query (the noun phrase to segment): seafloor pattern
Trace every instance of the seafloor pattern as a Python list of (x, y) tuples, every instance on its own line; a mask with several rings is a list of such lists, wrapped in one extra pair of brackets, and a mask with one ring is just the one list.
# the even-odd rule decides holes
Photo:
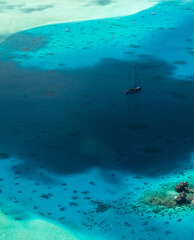
[[(164, 192), (173, 198), (176, 194), (173, 187), (180, 181), (190, 181), (194, 186), (193, 173), (194, 126), (194, 5), (193, 1), (165, 1), (151, 8), (131, 16), (71, 23), (55, 24), (31, 29), (16, 33), (0, 44), (0, 164), (0, 192), (2, 216), (0, 222), (11, 222), (3, 230), (5, 234), (12, 225), (12, 234), (17, 233), (31, 218), (29, 211), (45, 221), (39, 220), (41, 224), (51, 224), (51, 233), (59, 231), (59, 235), (50, 239), (113, 240), (130, 239), (193, 239), (194, 214), (192, 205), (172, 208), (162, 206), (156, 201), (154, 206), (147, 201), (153, 195), (163, 198)], [(142, 93), (128, 96), (121, 94), (128, 86), (128, 73), (134, 78), (133, 68), (137, 66), (137, 77), (142, 80)], [(14, 235), (20, 239), (35, 239), (24, 232), (24, 237)], [(10, 239), (1, 234), (0, 239)]]

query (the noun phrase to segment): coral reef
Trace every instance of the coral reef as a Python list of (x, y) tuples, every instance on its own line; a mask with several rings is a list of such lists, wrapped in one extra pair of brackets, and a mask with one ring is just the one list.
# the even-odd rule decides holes
[[(155, 190), (150, 190), (148, 191), (139, 199), (141, 204), (142, 203), (147, 204), (153, 207), (159, 207), (164, 208), (162, 207), (169, 208), (175, 208), (180, 207), (184, 208), (188, 206), (190, 207), (188, 208), (192, 208), (194, 207), (192, 202), (193, 198), (193, 190), (189, 188), (188, 187), (189, 183), (187, 182), (182, 182), (178, 184), (176, 183), (171, 182), (171, 183), (159, 185), (161, 186)], [(178, 191), (179, 195), (176, 195)], [(193, 184), (190, 185), (193, 186)]]

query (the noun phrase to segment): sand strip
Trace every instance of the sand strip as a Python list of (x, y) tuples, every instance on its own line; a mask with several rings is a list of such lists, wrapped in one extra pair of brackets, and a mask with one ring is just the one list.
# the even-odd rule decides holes
[(159, 1), (139, 0), (72, 0), (42, 0), (41, 2), (38, 0), (30, 1), (32, 0), (18, 0), (14, 1), (10, 0), (0, 2), (0, 23), (1, 21), (0, 30), (0, 42), (10, 35), (19, 31), (24, 30), (35, 27), (45, 25), (56, 23), (60, 23), (104, 18), (121, 16), (130, 15), (156, 5)]

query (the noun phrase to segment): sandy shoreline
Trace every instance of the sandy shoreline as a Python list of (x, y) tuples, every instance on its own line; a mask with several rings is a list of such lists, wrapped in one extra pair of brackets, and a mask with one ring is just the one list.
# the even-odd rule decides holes
[(18, 0), (14, 2), (12, 0), (8, 0), (8, 1), (0, 3), (1, 12), (0, 13), (0, 42), (10, 35), (19, 31), (39, 26), (56, 23), (70, 22), (112, 17), (130, 15), (138, 12), (153, 6), (157, 4), (157, 1), (153, 2), (146, 0), (83, 0), (73, 0), (73, 4), (71, 0), (46, 0), (40, 1), (36, 0), (32, 1)]

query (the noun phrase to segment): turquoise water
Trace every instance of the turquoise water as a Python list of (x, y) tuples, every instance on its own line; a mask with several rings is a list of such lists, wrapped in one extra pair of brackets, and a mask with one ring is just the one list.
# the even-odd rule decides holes
[[(147, 190), (157, 188), (159, 184), (177, 180), (186, 180), (192, 173), (194, 132), (193, 128), (194, 116), (193, 82), (194, 78), (194, 2), (165, 2), (131, 16), (117, 18), (50, 25), (31, 29), (12, 35), (0, 45), (0, 99), (1, 115), (0, 120), (1, 200), (17, 208), (22, 208), (36, 215), (54, 222), (62, 227), (68, 226), (75, 234), (79, 233), (82, 239), (175, 239), (193, 239), (193, 211), (155, 213), (149, 206), (146, 211), (139, 207), (138, 200)], [(128, 86), (128, 71), (133, 76), (133, 67), (137, 65), (137, 74), (142, 83), (143, 92), (130, 96), (121, 94)]]

